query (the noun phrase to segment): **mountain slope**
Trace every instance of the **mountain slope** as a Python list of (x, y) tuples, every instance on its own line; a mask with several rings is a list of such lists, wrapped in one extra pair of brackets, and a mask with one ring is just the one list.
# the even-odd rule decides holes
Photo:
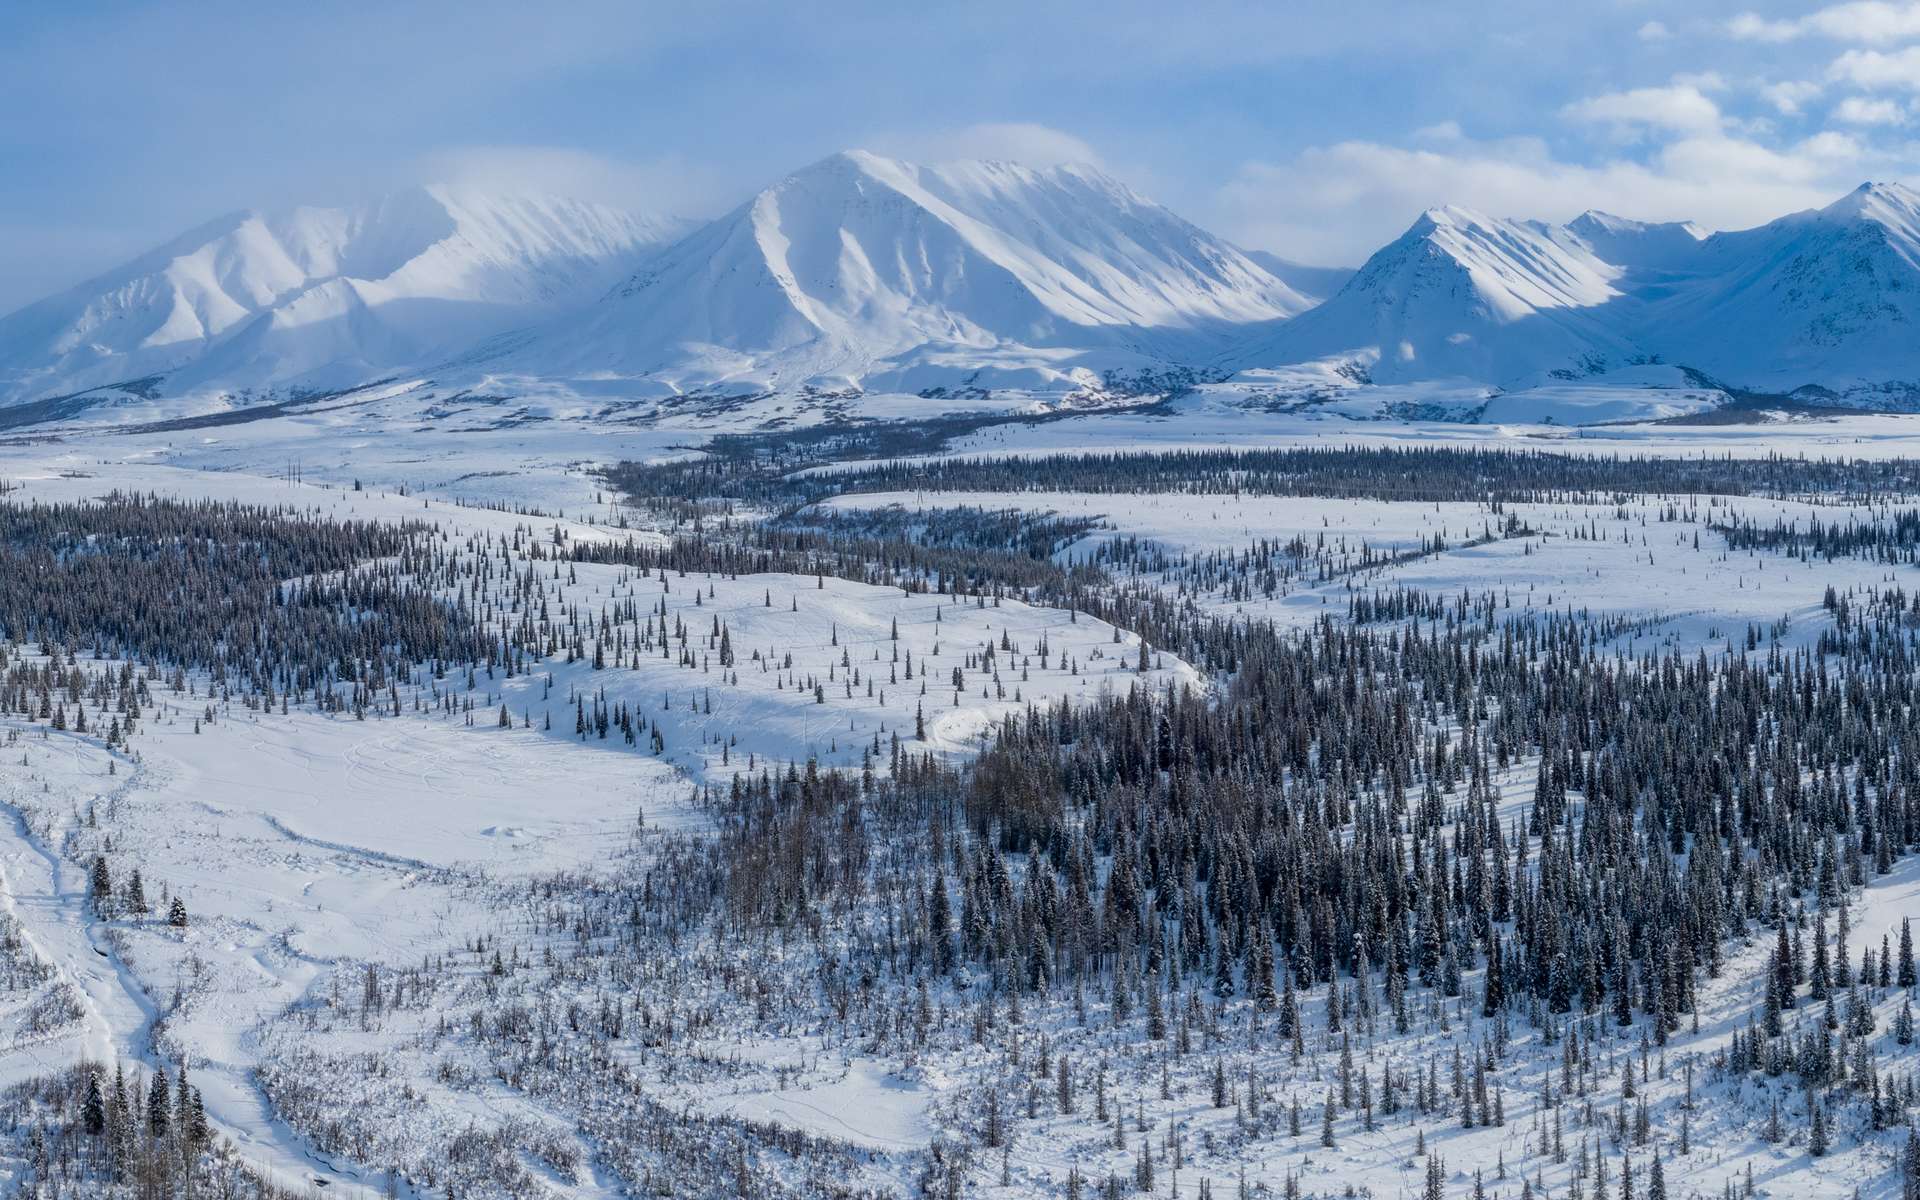
[(1691, 222), (1648, 223), (1590, 209), (1566, 225), (1565, 232), (1580, 240), (1595, 257), (1636, 275), (1684, 269), (1695, 260), (1707, 232)]
[(1251, 367), (1319, 363), (1383, 384), (1458, 378), (1508, 390), (1591, 376), (1650, 361), (1692, 369), (1733, 388), (1884, 407), (1920, 407), (1920, 193), (1898, 184), (1867, 184), (1823, 209), (1793, 214), (1754, 229), (1708, 235), (1690, 223), (1644, 223), (1591, 210), (1564, 226), (1489, 218), (1457, 207), (1431, 210), (1400, 238), (1380, 251), (1331, 300), (1283, 326), (1239, 360)]
[(1296, 262), (1266, 251), (1246, 250), (1247, 257), (1302, 295), (1317, 304), (1337, 293), (1357, 272), (1355, 268), (1313, 266)]
[(1786, 391), (1810, 386), (1869, 402), (1907, 403), (1920, 389), (1920, 193), (1901, 185), (1869, 183), (1825, 208), (1791, 215), (1754, 229), (1713, 235), (1701, 246), (1694, 278), (1652, 307), (1644, 339), (1669, 358), (1747, 387)]
[(1379, 382), (1461, 377), (1507, 386), (1561, 372), (1584, 374), (1630, 358), (1633, 348), (1615, 327), (1617, 309), (1628, 300), (1616, 286), (1623, 269), (1601, 259), (1584, 241), (1562, 228), (1539, 223), (1496, 219), (1462, 208), (1443, 207), (1425, 212), (1404, 235), (1377, 252), (1330, 300), (1285, 325), (1248, 355), (1250, 364), (1269, 365), (1332, 359)]
[(165, 374), (169, 393), (202, 386), (240, 387), (289, 383), (353, 382), (589, 298), (630, 267), (636, 254), (678, 232), (679, 225), (565, 199), (500, 197), (433, 187), (403, 191), (361, 208), (299, 208), (280, 214), (242, 212), (208, 223), (114, 271), (0, 319), (0, 403)]
[(906, 390), (932, 386), (1029, 386), (1096, 381), (1099, 369), (1148, 369), (1217, 358), (1235, 331), (1304, 311), (1308, 301), (1239, 251), (1089, 167), (1039, 169), (986, 161), (922, 167), (854, 150), (800, 170), (660, 254), (581, 319), (505, 339), (474, 358), (491, 370), (530, 376), (613, 376), (667, 391), (715, 386), (776, 388), (812, 384)]

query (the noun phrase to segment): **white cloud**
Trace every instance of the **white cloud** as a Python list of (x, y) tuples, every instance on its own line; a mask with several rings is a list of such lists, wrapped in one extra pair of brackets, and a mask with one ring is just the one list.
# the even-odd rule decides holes
[(739, 197), (713, 169), (676, 158), (635, 161), (618, 160), (567, 146), (491, 146), (450, 147), (424, 156), (417, 173), (426, 181), (512, 194), (557, 195), (597, 202), (639, 213), (693, 216), (708, 214)]
[(1649, 20), (1638, 29), (1637, 34), (1641, 41), (1652, 42), (1664, 41), (1672, 36), (1671, 31), (1665, 23), (1658, 20)]
[(1719, 106), (1694, 83), (1689, 82), (1660, 87), (1649, 87), (1591, 97), (1566, 105), (1563, 115), (1582, 121), (1609, 124), (1625, 129), (1648, 128), (1693, 133), (1709, 132), (1720, 128), (1722, 118)]
[(1852, 188), (1865, 153), (1852, 136), (1828, 131), (1784, 149), (1773, 149), (1716, 131), (1682, 136), (1653, 150), (1644, 162), (1618, 157), (1583, 165), (1556, 158), (1539, 139), (1524, 138), (1413, 148), (1356, 140), (1311, 149), (1286, 162), (1249, 162), (1216, 197), (1214, 208), (1224, 232), (1242, 242), (1306, 262), (1355, 264), (1400, 232), (1425, 208), (1449, 202), (1499, 215), (1565, 221), (1592, 207), (1646, 220), (1692, 219), (1712, 228), (1743, 228), (1798, 210), (1823, 204)]
[(1728, 23), (1728, 31), (1735, 39), (1778, 43), (1816, 35), (1839, 41), (1873, 44), (1896, 43), (1920, 37), (1920, 2), (1893, 3), (1888, 0), (1854, 0), (1822, 8), (1800, 18), (1772, 20), (1751, 12), (1739, 14)]
[(1863, 88), (1901, 88), (1920, 91), (1920, 45), (1891, 53), (1868, 50), (1849, 50), (1840, 55), (1829, 67), (1829, 77), (1845, 80)]
[(1891, 99), (1848, 96), (1841, 100), (1830, 113), (1832, 119), (1848, 124), (1864, 126), (1903, 124), (1907, 119), (1907, 112), (1897, 103)]
[(1867, 154), (1866, 148), (1853, 134), (1837, 131), (1824, 131), (1806, 139), (1793, 148), (1792, 154), (1803, 160), (1815, 162), (1828, 169), (1848, 167), (1864, 159)]
[(1823, 85), (1810, 81), (1784, 81), (1765, 85), (1760, 90), (1760, 95), (1782, 115), (1798, 115), (1805, 103), (1821, 94)]
[(972, 124), (960, 129), (914, 138), (883, 138), (883, 144), (904, 143), (898, 153), (910, 158), (926, 161), (981, 159), (1008, 160), (1036, 168), (1072, 163), (1104, 166), (1102, 158), (1090, 144), (1073, 134), (1042, 124), (1027, 122), (992, 122)]
[(1718, 71), (1709, 70), (1705, 71), (1675, 74), (1671, 79), (1671, 83), (1676, 86), (1691, 87), (1703, 92), (1716, 92), (1728, 90), (1729, 84), (1725, 77)]
[(1416, 129), (1413, 134), (1414, 140), (1432, 142), (1448, 142), (1461, 140), (1465, 135), (1458, 121), (1450, 119)]
[(1728, 23), (1728, 32), (1738, 40), (1769, 42), (1786, 42), (1801, 36), (1803, 31), (1798, 21), (1778, 20), (1769, 20), (1751, 12), (1744, 12), (1733, 17)]

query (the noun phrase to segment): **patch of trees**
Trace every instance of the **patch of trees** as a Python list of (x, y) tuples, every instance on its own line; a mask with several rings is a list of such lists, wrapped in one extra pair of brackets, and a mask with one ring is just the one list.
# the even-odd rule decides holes
[(1816, 495), (1862, 503), (1920, 493), (1920, 463), (1907, 459), (1859, 460), (1770, 456), (1757, 458), (1590, 455), (1488, 448), (1359, 446), (1039, 454), (834, 463), (830, 459), (778, 453), (761, 446), (717, 443), (703, 457), (657, 463), (621, 463), (606, 472), (609, 485), (642, 503), (721, 501), (785, 513), (839, 494), (894, 491), (977, 491), (1012, 493), (1055, 490), (1087, 493), (1280, 496), (1425, 502), (1570, 503), (1617, 501), (1633, 495), (1728, 495), (1785, 498)]
[(1764, 550), (1807, 561), (1855, 557), (1888, 564), (1909, 565), (1916, 561), (1916, 549), (1920, 547), (1920, 510), (1906, 509), (1865, 521), (1857, 520), (1822, 522), (1816, 514), (1801, 521), (1777, 520), (1767, 527), (1734, 514), (1730, 522), (1712, 527), (1725, 536), (1730, 550)]
[(290, 510), (114, 495), (96, 504), (0, 504), (0, 638), (88, 648), (98, 655), (207, 672), (216, 685), (238, 684), (250, 692), (301, 696), (346, 680), (371, 689), (423, 662), (474, 661), (486, 655), (468, 616), (420, 583), (448, 555), (435, 549), (439, 535), (424, 526), (319, 519)]
[(239, 1200), (292, 1200), (293, 1194), (268, 1183), (252, 1170), (209, 1128), (200, 1094), (184, 1070), (151, 1072), (84, 1061), (66, 1070), (31, 1078), (0, 1092), (0, 1124), (6, 1129), (12, 1179), (24, 1194), (93, 1196), (108, 1200), (170, 1200), (195, 1196), (219, 1196)]

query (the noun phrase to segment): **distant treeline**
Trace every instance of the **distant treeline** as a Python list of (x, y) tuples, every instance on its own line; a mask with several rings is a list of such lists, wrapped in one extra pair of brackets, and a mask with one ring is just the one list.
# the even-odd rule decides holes
[(1578, 454), (1506, 449), (1359, 446), (1240, 450), (1216, 449), (889, 460), (830, 466), (825, 459), (758, 446), (721, 444), (705, 457), (662, 463), (622, 463), (607, 471), (608, 483), (637, 503), (721, 500), (782, 512), (842, 494), (894, 491), (933, 491), (1221, 494), (1438, 502), (1614, 502), (1633, 495), (1709, 494), (1785, 498), (1813, 495), (1862, 503), (1920, 494), (1920, 463), (1910, 459), (1858, 460), (1770, 456), (1756, 458)]

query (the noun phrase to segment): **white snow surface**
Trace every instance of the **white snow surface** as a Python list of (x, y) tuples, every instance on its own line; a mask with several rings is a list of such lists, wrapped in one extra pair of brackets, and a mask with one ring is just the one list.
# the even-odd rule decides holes
[(301, 384), (318, 387), (350, 385), (598, 295), (648, 248), (679, 233), (683, 223), (564, 198), (494, 195), (445, 185), (403, 190), (357, 208), (301, 207), (282, 212), (243, 211), (213, 220), (117, 269), (0, 319), (0, 405), (165, 375), (166, 394)]
[[(709, 818), (690, 798), (695, 780), (725, 783), (746, 757), (859, 766), (860, 750), (927, 715), (930, 750), (962, 755), (990, 723), (1033, 701), (1200, 681), (1185, 664), (1166, 658), (1142, 680), (1133, 669), (1138, 642), (1094, 620), (1008, 602), (996, 608), (806, 576), (650, 577), (580, 563), (563, 599), (592, 617), (630, 599), (690, 628), (696, 666), (648, 653), (476, 681), (474, 723), (432, 709), (366, 721), (222, 706), (194, 731), (211, 698), (163, 692), (130, 757), (34, 726), (0, 749), (0, 904), (55, 973), (38, 994), (71, 994), (78, 1016), (30, 1037), (11, 998), (0, 1010), (0, 1077), (16, 1078), (90, 1054), (169, 1065), (186, 1055), (219, 1129), (284, 1182), (379, 1190), (371, 1162), (321, 1156), (269, 1106), (255, 1072), (310, 1044), (343, 1061), (378, 1052), (422, 1099), (391, 1118), (397, 1135), (415, 1141), (509, 1121), (577, 1140), (573, 1124), (449, 1050), (422, 1054), (441, 1008), (394, 1016), (388, 1030), (361, 1030), (349, 1016), (322, 1033), (293, 1030), (282, 1013), (352, 987), (367, 963), (391, 970), (512, 927), (486, 897), (546, 873), (604, 859), (646, 835), (700, 834)], [(1200, 495), (1138, 497), (1038, 491), (844, 497), (835, 507), (971, 505), (1102, 516), (1109, 526), (1061, 554), (1084, 557), (1121, 534), (1151, 539), (1188, 563), (1269, 541), (1329, 539), (1340, 553), (1413, 551), (1439, 533), (1448, 549), (1258, 598), (1232, 597), (1167, 574), (1152, 582), (1211, 612), (1296, 623), (1341, 616), (1351, 594), (1405, 586), (1450, 595), (1499, 591), (1515, 611), (1584, 611), (1631, 620), (1622, 648), (1721, 648), (1752, 625), (1784, 620), (1764, 641), (1804, 647), (1832, 621), (1819, 604), (1824, 588), (1882, 588), (1911, 569), (1727, 553), (1707, 519), (1843, 521), (1863, 510), (1809, 501), (1639, 499), (1625, 504), (1428, 505)], [(338, 517), (431, 522), (456, 539), (563, 530), (570, 539), (648, 538), (596, 497), (593, 463), (699, 451), (689, 429), (628, 428), (609, 434), (578, 420), (460, 432), (414, 420), (418, 395), (401, 391), (361, 408), (176, 434), (78, 432), (61, 441), (0, 445), (9, 499), (83, 501), (117, 490), (273, 504)], [(1112, 413), (980, 431), (953, 453), (1020, 454), (1108, 449), (1354, 443), (1532, 446), (1604, 453), (1912, 455), (1920, 426), (1889, 416), (1767, 426), (1612, 426), (1575, 432), (1541, 425), (1369, 424), (1332, 411), (1269, 411), (1225, 384), (1158, 413)], [(1417, 1192), (1421, 1167), (1404, 1117), (1365, 1132), (1343, 1117), (1339, 1146), (1274, 1135), (1238, 1158), (1235, 1114), (1204, 1099), (1215, 1053), (1236, 1082), (1257, 1065), (1274, 1112), (1324, 1096), (1324, 1047), (1298, 1067), (1281, 1046), (1223, 1045), (1175, 1064), (1173, 1099), (1156, 1099), (1163, 1056), (1078, 1022), (1061, 999), (1025, 1016), (1083, 1062), (1108, 1061), (1117, 1103), (1144, 1106), (1156, 1131), (1178, 1121), (1193, 1163), (1180, 1175), (1185, 1196), (1203, 1175), (1230, 1196), (1240, 1163), (1275, 1191), (1294, 1173), (1310, 1194)], [(675, 1106), (767, 1121), (884, 1155), (912, 1151), (967, 1119), (981, 1065), (968, 1048), (932, 1047), (912, 1066), (873, 1057), (817, 1028), (772, 1035), (725, 1031), (709, 1047), (729, 1072), (701, 1081), (649, 1080)], [(1770, 1196), (1844, 1197), (1887, 1181), (1883, 1145), (1853, 1132), (1822, 1161), (1757, 1139), (1774, 1089), (1750, 1082), (1694, 1103), (1691, 1156), (1675, 1152), (1683, 1063), (1705, 1064), (1749, 1016), (1763, 939), (1733, 948), (1736, 962), (1704, 991), (1700, 1032), (1675, 1035), (1668, 1072), (1645, 1080), (1673, 1195), (1716, 1194), (1751, 1165)], [(1089, 1116), (1049, 1114), (1025, 1125), (1009, 1157), (1009, 1197), (1059, 1189), (1068, 1169), (1126, 1170), (1131, 1160)], [(1541, 1156), (1536, 1099), (1509, 1092), (1505, 1128), (1424, 1127), (1450, 1166), (1450, 1195), (1500, 1160), (1564, 1195), (1565, 1169)], [(90, 805), (110, 819), (121, 857), (138, 855), (151, 894), (180, 893), (195, 915), (189, 929), (92, 917), (86, 903)], [(666, 730), (665, 753), (574, 733), (567, 696), (598, 694), (644, 711)], [(1858, 951), (1914, 913), (1920, 874), (1911, 858), (1861, 894), (1850, 938)], [(1411, 1036), (1356, 1041), (1367, 1062), (1416, 1063), (1470, 1044), (1470, 1024), (1425, 1018)], [(947, 673), (1004, 635), (1029, 656), (1042, 636), (1076, 663), (1000, 667), (1006, 698), (975, 668), (956, 706)], [(741, 679), (724, 681), (702, 644), (716, 616), (730, 628)], [(1519, 1078), (1555, 1067), (1559, 1051), (1524, 1034), (1515, 1047)], [(1404, 397), (1487, 404), (1528, 394), (1407, 386)], [(557, 1196), (619, 1195), (597, 1172), (548, 1181)], [(1517, 814), (1534, 790), (1531, 763), (1495, 780)], [(1638, 1060), (1634, 1044), (1603, 1035), (1597, 1051), (1610, 1074)], [(1471, 546), (1510, 512), (1533, 532)], [(1660, 368), (1628, 369), (1637, 387), (1677, 393)], [(890, 681), (894, 646), (911, 651), (919, 680)], [(1877, 998), (1881, 1045), (1899, 997)], [(447, 1083), (430, 1070), (449, 1059), (470, 1071)], [(405, 423), (366, 417), (383, 406), (409, 414)]]
[(1920, 194), (1899, 183), (1868, 183), (1825, 208), (1792, 214), (1751, 230), (1707, 234), (1688, 223), (1648, 224), (1592, 211), (1563, 226), (1503, 219), (1449, 206), (1428, 211), (1401, 237), (1375, 254), (1333, 298), (1243, 352), (1242, 365), (1271, 366), (1315, 362), (1337, 365), (1347, 376), (1387, 384), (1462, 378), (1511, 391), (1555, 380), (1605, 383), (1608, 371), (1663, 362), (1699, 373), (1691, 382), (1863, 407), (1912, 408), (1920, 373), (1913, 334), (1920, 277)]
[(588, 314), (482, 348), (473, 359), (496, 376), (613, 378), (641, 391), (828, 387), (910, 392), (932, 387), (1049, 387), (1069, 391), (1098, 385), (1105, 370), (1135, 371), (1205, 360), (1224, 351), (1226, 333), (1300, 313), (1309, 302), (1250, 258), (1090, 166), (1029, 168), (999, 161), (923, 166), (851, 150), (799, 170), (651, 260)]

